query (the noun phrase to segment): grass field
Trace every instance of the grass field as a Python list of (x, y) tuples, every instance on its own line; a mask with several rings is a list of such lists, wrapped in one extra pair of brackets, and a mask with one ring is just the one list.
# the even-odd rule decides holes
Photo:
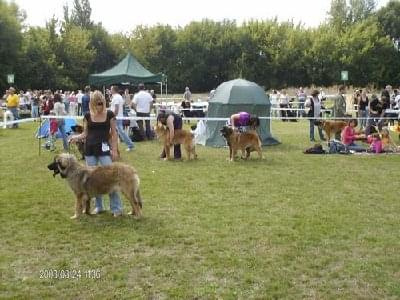
[[(360, 156), (329, 155), (325, 156), (306, 156), (301, 151), (310, 146), (307, 138), (308, 126), (306, 122), (296, 123), (273, 122), (273, 135), (281, 141), (282, 145), (264, 148), (264, 159), (251, 161), (227, 162), (228, 150), (198, 147), (199, 161), (169, 162), (158, 160), (160, 145), (156, 142), (138, 143), (134, 152), (122, 154), (123, 161), (136, 167), (141, 178), (141, 190), (144, 201), (143, 219), (137, 220), (127, 216), (115, 219), (109, 213), (98, 216), (85, 216), (79, 221), (69, 219), (74, 210), (74, 198), (65, 181), (58, 177), (54, 179), (45, 166), (53, 160), (53, 153), (47, 152), (38, 155), (38, 144), (33, 135), (35, 124), (23, 124), (19, 130), (0, 130), (0, 199), (1, 228), (0, 251), (0, 299), (295, 299), (400, 299), (400, 205), (398, 193), (399, 155)], [(125, 213), (129, 210), (128, 202), (124, 200)]]

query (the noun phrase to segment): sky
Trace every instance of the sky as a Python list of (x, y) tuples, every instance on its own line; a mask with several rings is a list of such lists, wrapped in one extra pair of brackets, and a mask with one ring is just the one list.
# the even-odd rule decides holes
[[(129, 0), (115, 0), (111, 1), (99, 0), (90, 0), (92, 11), (92, 21), (99, 22), (111, 33), (122, 32), (129, 32), (139, 25), (169, 24), (174, 27), (179, 26), (184, 26), (192, 21), (199, 21), (206, 18), (218, 21), (225, 19), (236, 20), (239, 25), (244, 21), (253, 19), (268, 19), (277, 17), (279, 21), (293, 20), (295, 24), (300, 22), (307, 27), (316, 27), (325, 20), (330, 6), (330, 0), (247, 0), (243, 1), (233, 0), (153, 0), (148, 2)], [(20, 8), (26, 11), (27, 16), (26, 25), (43, 26), (53, 15), (60, 19), (63, 19), (63, 6), (67, 3), (72, 9), (74, 0), (6, 0), (16, 2)], [(377, 0), (378, 7), (384, 6), (390, 0)]]

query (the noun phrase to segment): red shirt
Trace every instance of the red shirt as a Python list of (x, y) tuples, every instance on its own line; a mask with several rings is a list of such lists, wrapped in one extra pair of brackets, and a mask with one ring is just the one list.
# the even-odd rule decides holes
[(341, 134), (341, 139), (343, 144), (348, 145), (352, 144), (355, 139), (355, 130), (349, 125), (345, 127)]

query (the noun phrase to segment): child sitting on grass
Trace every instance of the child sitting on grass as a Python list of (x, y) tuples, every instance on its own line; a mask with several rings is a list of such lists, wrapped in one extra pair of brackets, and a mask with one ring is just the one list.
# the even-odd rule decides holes
[(374, 134), (368, 136), (368, 142), (370, 143), (370, 147), (369, 152), (375, 153), (377, 154), (382, 152), (382, 141), (379, 134), (378, 133), (374, 133)]
[(388, 128), (383, 128), (381, 132), (381, 136), (383, 151), (386, 152), (399, 152), (399, 146), (396, 145), (393, 141), (390, 136), (390, 132), (389, 132)]

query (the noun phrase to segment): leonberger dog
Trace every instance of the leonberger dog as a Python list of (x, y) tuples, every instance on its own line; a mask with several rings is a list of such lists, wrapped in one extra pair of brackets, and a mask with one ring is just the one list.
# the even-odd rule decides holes
[(170, 132), (168, 128), (163, 125), (159, 124), (154, 126), (154, 130), (158, 139), (162, 142), (166, 155), (166, 159), (170, 160), (170, 150), (172, 145), (178, 144), (182, 144), (185, 150), (188, 160), (191, 160), (191, 156), (192, 154), (194, 159), (197, 159), (197, 155), (195, 149), (195, 144), (194, 135), (190, 132), (186, 130), (182, 129), (174, 129), (174, 137), (171, 145), (170, 140)]
[(336, 133), (341, 133), (343, 129), (347, 126), (347, 122), (343, 121), (336, 120), (319, 120), (321, 121), (316, 121), (315, 124), (319, 127), (324, 130), (327, 136), (327, 141), (330, 141), (332, 136), (333, 137), (334, 137)]
[(82, 212), (90, 215), (90, 199), (99, 195), (108, 194), (115, 191), (121, 191), (129, 200), (133, 210), (129, 213), (137, 217), (141, 217), (142, 200), (140, 195), (139, 186), (140, 181), (136, 170), (131, 166), (121, 163), (112, 163), (111, 165), (90, 167), (80, 164), (74, 155), (64, 153), (56, 156), (51, 164), (48, 165), (48, 169), (54, 171), (53, 176), (59, 174), (62, 178), (66, 179), (69, 185), (76, 197), (75, 213), (70, 219), (80, 218)]
[[(259, 136), (255, 130), (251, 130), (244, 132), (240, 132), (236, 130), (229, 126), (224, 126), (220, 131), (222, 136), (224, 137), (229, 147), (230, 155), (230, 161), (233, 161), (235, 158), (238, 150), (241, 150), (242, 154), (242, 159), (248, 159), (251, 151), (257, 151), (260, 159), (262, 159), (262, 152), (261, 147), (262, 145)], [(246, 157), (244, 155), (246, 151)]]

